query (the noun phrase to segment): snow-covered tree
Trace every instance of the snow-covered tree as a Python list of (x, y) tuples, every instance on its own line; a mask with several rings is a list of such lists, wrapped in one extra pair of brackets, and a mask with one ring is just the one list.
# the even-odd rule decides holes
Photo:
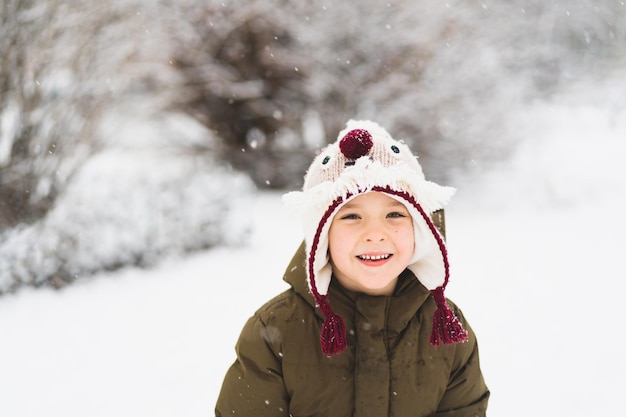
[(202, 142), (208, 150), (218, 147), (214, 134), (183, 115), (165, 110), (171, 99), (174, 71), (169, 58), (173, 51), (159, 4), (137, 0), (92, 3), (80, 1), (48, 0), (44, 1), (8, 0), (2, 4), (0, 87), (0, 228), (0, 293), (14, 290), (23, 285), (51, 285), (59, 287), (97, 271), (131, 265), (149, 265), (161, 257), (241, 240), (247, 233), (245, 215), (234, 226), (222, 217), (236, 210), (235, 203), (253, 191), (251, 183), (243, 174), (234, 172), (207, 152), (197, 153), (195, 145)]

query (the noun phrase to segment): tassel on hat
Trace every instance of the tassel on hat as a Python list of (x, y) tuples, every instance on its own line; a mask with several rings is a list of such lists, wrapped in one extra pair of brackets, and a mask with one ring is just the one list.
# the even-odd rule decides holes
[(430, 342), (433, 346), (439, 346), (442, 341), (445, 344), (451, 344), (467, 340), (467, 333), (458, 319), (447, 305), (443, 291), (443, 286), (431, 292), (436, 302), (437, 308), (433, 316), (433, 328), (431, 333)]
[(435, 226), (429, 214), (443, 207), (455, 191), (452, 187), (444, 187), (426, 180), (418, 162), (404, 143), (393, 139), (384, 129), (374, 122), (350, 120), (336, 142), (327, 146), (314, 160), (305, 177), (303, 191), (287, 193), (284, 197), (285, 202), (301, 211), (304, 222), (307, 257), (307, 273), (309, 289), (324, 317), (320, 338), (322, 352), (327, 355), (340, 354), (347, 346), (346, 329), (342, 318), (333, 311), (327, 295), (332, 273), (328, 255), (328, 231), (337, 210), (355, 196), (372, 191), (382, 192), (402, 203), (411, 214), (415, 234), (416, 250), (407, 268), (412, 271), (419, 281), (431, 292), (437, 307), (433, 317), (433, 326), (430, 341), (431, 345), (450, 344), (465, 341), (468, 335), (461, 323), (447, 305), (444, 293), (449, 277), (449, 267), (446, 247), (443, 238)]

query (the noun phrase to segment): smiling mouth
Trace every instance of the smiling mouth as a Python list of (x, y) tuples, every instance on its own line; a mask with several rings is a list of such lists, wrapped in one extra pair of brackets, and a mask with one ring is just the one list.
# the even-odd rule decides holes
[(369, 261), (385, 260), (391, 257), (391, 254), (384, 254), (380, 255), (358, 255), (357, 257), (362, 260)]

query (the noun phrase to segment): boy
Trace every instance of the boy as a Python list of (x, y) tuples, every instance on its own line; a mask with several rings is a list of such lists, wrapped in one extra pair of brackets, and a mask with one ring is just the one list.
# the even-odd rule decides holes
[(321, 417), (380, 416), (408, 417), (427, 416), (485, 416), (489, 393), (481, 373), (475, 335), (456, 306), (445, 299), (444, 291), (450, 275), (444, 238), (430, 216), (447, 202), (455, 190), (425, 180), (421, 167), (406, 145), (393, 139), (382, 127), (370, 121), (350, 121), (334, 143), (326, 147), (314, 160), (306, 175), (302, 191), (285, 194), (285, 202), (300, 212), (305, 228), (305, 238), (286, 271), (284, 279), (292, 287), (261, 307), (245, 325), (236, 347), (237, 359), (226, 374), (216, 407), (216, 416), (260, 417), (265, 416)]

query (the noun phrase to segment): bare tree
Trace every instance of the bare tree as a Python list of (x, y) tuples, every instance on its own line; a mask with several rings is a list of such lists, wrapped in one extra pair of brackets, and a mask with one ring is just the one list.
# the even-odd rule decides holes
[[(310, 105), (311, 98), (306, 89), (309, 58), (298, 51), (298, 43), (290, 25), (294, 18), (270, 2), (234, 2), (225, 7), (222, 2), (189, 2), (183, 7), (177, 2), (176, 9), (185, 16), (171, 23), (175, 29), (170, 33), (177, 46), (173, 51), (173, 63), (180, 72), (181, 80), (176, 88), (179, 93), (171, 106), (192, 115), (221, 137), (225, 146), (221, 156), (239, 169), (249, 171), (259, 186), (279, 188), (285, 187), (311, 156), (312, 150), (304, 148), (299, 140), (303, 133), (302, 116)], [(286, 142), (292, 148), (298, 148), (299, 153), (288, 152), (282, 147)]]
[[(82, 162), (103, 145), (97, 132), (107, 109), (114, 107), (122, 95), (127, 98), (129, 89), (141, 87), (156, 88), (151, 65), (149, 70), (137, 71), (136, 68), (145, 64), (142, 48), (147, 43), (144, 35), (147, 27), (136, 26), (141, 20), (138, 3), (129, 1), (89, 3), (78, 0), (3, 0), (1, 4), (0, 23), (0, 149), (0, 230), (22, 222), (31, 222), (47, 212)], [(152, 52), (158, 47), (154, 46), (144, 51)], [(153, 101), (159, 102), (156, 93)]]

